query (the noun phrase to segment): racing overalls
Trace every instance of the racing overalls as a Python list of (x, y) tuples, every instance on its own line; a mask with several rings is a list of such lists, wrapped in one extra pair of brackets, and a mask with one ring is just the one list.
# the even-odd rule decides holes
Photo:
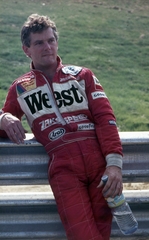
[[(41, 71), (34, 69), (32, 64), (31, 71), (27, 73), (15, 80), (9, 89), (7, 97), (2, 111), (10, 113), (17, 117), (21, 120), (22, 116), (25, 114), (28, 122), (35, 137), (45, 148), (50, 158), (48, 171), (49, 181), (54, 194), (60, 216), (69, 240), (108, 240), (110, 235), (112, 218), (111, 213), (102, 194), (102, 189), (96, 188), (106, 167), (111, 165), (122, 166), (122, 147), (117, 129), (115, 117), (107, 97), (100, 83), (93, 73), (89, 69), (82, 67), (68, 65), (64, 66), (58, 56), (57, 58), (58, 66), (54, 77), (51, 82)], [(0, 134), (1, 137), (6, 134), (1, 129)]]

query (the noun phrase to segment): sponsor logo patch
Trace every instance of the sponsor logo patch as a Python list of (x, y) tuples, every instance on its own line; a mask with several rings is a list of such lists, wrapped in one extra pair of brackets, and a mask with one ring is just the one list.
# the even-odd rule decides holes
[(93, 100), (94, 99), (101, 98), (107, 98), (106, 94), (105, 93), (105, 92), (100, 91), (96, 91), (91, 93), (92, 95)]
[(63, 128), (59, 128), (55, 129), (49, 133), (49, 138), (51, 141), (55, 141), (56, 140), (65, 134), (65, 129)]
[(32, 90), (36, 88), (36, 81), (34, 76), (33, 74), (30, 78), (26, 78), (22, 79), (22, 82), (19, 82), (17, 85), (17, 90), (18, 96), (27, 91), (28, 91)]
[(93, 123), (81, 123), (83, 124), (78, 124), (78, 129), (79, 131), (84, 130), (93, 130), (95, 128)]
[(93, 77), (95, 85), (97, 85), (101, 86), (101, 85), (98, 79), (93, 75)]
[[(26, 91), (21, 93), (17, 99), (24, 113), (27, 115), (31, 122), (35, 119), (43, 115), (48, 114), (56, 113), (57, 118), (59, 118), (60, 114), (67, 112), (73, 112), (81, 110), (81, 111), (84, 110), (88, 109), (88, 105), (87, 98), (85, 91), (85, 85), (84, 80), (80, 80), (79, 82), (72, 80), (72, 81), (61, 83), (62, 84), (57, 83), (53, 83), (53, 93), (52, 91), (47, 84), (38, 87), (30, 91)], [(46, 123), (46, 128), (51, 123), (47, 122)], [(66, 120), (71, 121), (71, 117)]]
[(68, 74), (70, 74), (74, 76), (78, 74), (82, 69), (82, 67), (76, 66), (66, 66), (62, 68), (63, 73)]
[(109, 124), (112, 125), (116, 126), (116, 122), (113, 120), (109, 120)]
[[(86, 97), (84, 92), (84, 97), (80, 92), (80, 85), (68, 83), (64, 83), (61, 85), (57, 84), (53, 84), (54, 92), (55, 99), (57, 103), (57, 107), (63, 112), (68, 111), (68, 107), (70, 111), (72, 111), (76, 109), (85, 109), (87, 108)], [(35, 114), (37, 112), (47, 109), (51, 110), (51, 112), (55, 110), (52, 110), (52, 103), (51, 99), (53, 99), (52, 95), (48, 96), (48, 89), (47, 85), (44, 85), (32, 91), (25, 93), (22, 97), (24, 101), (30, 110), (31, 114)], [(24, 105), (22, 104), (20, 103), (20, 105)]]
[[(70, 115), (64, 118), (64, 120), (65, 120), (67, 124), (72, 123), (78, 122), (82, 121), (87, 120), (87, 116), (84, 114), (78, 114), (80, 115), (77, 115), (73, 116), (75, 115)], [(46, 119), (42, 121), (39, 123), (41, 126), (41, 131), (42, 131), (46, 129), (51, 126), (56, 125), (54, 124), (59, 124), (60, 122), (58, 118), (49, 118), (51, 119)]]

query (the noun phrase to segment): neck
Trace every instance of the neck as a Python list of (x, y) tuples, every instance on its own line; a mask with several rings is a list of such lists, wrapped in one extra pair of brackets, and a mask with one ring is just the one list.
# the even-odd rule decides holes
[(52, 80), (56, 72), (57, 66), (57, 62), (54, 62), (56, 63), (50, 66), (44, 66), (46, 67), (41, 66), (43, 67), (39, 67), (35, 66), (32, 62), (32, 68), (35, 69), (42, 71), (48, 78), (48, 79)]
[(54, 69), (50, 69), (42, 70), (42, 71), (48, 78), (48, 79), (52, 80), (56, 72), (56, 68)]

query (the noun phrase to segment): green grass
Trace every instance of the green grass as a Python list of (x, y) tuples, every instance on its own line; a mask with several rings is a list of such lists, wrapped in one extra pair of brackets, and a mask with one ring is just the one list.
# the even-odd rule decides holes
[(50, 16), (56, 23), (60, 34), (59, 45), (59, 54), (62, 58), (64, 63), (80, 65), (88, 67), (96, 74), (104, 88), (109, 98), (116, 116), (118, 126), (121, 131), (148, 131), (149, 127), (149, 99), (148, 95), (149, 89), (149, 33), (148, 29), (149, 23), (149, 2), (146, 0), (106, 0), (102, 1), (94, 0), (47, 0), (43, 1), (35, 0), (0, 0), (0, 107), (2, 107), (8, 88), (12, 81), (29, 70), (29, 61), (24, 54), (21, 48), (20, 37), (20, 30), (22, 25), (30, 13), (37, 13)]

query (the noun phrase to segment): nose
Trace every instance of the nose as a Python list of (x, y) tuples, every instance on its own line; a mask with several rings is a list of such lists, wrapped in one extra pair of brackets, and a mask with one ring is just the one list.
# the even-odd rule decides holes
[(44, 49), (51, 49), (51, 44), (50, 46), (49, 42), (46, 41), (44, 44)]

